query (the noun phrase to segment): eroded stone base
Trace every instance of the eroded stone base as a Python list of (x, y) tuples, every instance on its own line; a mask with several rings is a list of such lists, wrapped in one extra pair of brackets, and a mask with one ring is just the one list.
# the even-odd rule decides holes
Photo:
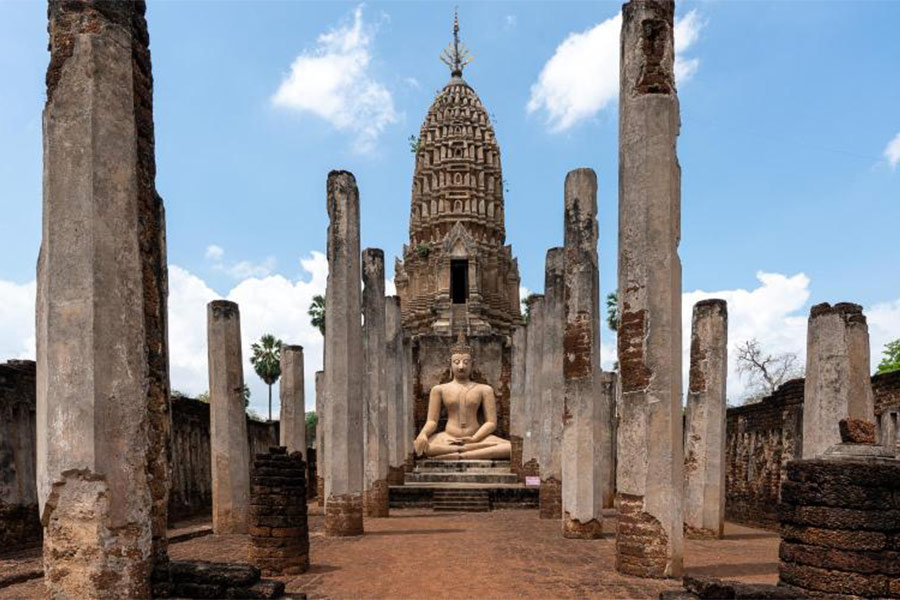
[(389, 469), (387, 480), (388, 485), (403, 485), (404, 481), (405, 465), (401, 465), (396, 467), (392, 466)]
[(541, 480), (539, 496), (540, 519), (558, 519), (562, 518), (562, 509), (561, 482), (553, 478), (545, 480)]
[(643, 511), (644, 503), (642, 496), (619, 493), (616, 498), (616, 504), (618, 517), (616, 536), (616, 569), (621, 573), (638, 577), (651, 578), (663, 578), (673, 575), (668, 558), (668, 537), (659, 521), (651, 515)]
[(361, 494), (345, 494), (329, 496), (326, 502), (324, 523), (325, 535), (331, 537), (363, 535), (363, 500)]
[(562, 531), (563, 537), (573, 539), (598, 539), (602, 537), (602, 522), (598, 519), (593, 519), (584, 523), (571, 517), (569, 513), (566, 513), (563, 519)]
[(250, 565), (243, 564), (214, 563), (202, 561), (171, 561), (164, 577), (158, 576), (153, 584), (153, 598), (178, 598), (182, 599), (197, 598), (247, 598), (270, 599), (282, 597), (286, 585), (281, 581), (260, 579), (260, 570)]
[(45, 529), (43, 552), (45, 568), (45, 581), (50, 598), (106, 599), (111, 598), (145, 598), (150, 596), (150, 577), (152, 569), (150, 524), (147, 516), (123, 527), (110, 528), (109, 505), (109, 490), (104, 478), (85, 470), (69, 470), (61, 473), (61, 480), (54, 483), (45, 506), (42, 518)]
[(372, 483), (370, 488), (364, 491), (363, 498), (363, 506), (366, 517), (377, 518), (389, 517), (389, 488), (387, 480), (379, 480)]

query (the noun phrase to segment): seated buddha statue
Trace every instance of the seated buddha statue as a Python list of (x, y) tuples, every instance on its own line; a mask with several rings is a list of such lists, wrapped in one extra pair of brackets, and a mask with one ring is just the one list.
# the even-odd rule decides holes
[[(492, 386), (475, 382), (470, 379), (473, 367), (472, 349), (466, 345), (461, 333), (459, 340), (451, 349), (451, 363), (452, 381), (434, 386), (430, 392), (426, 422), (413, 444), (417, 455), (440, 460), (477, 459), (509, 459), (511, 454), (511, 442), (492, 434), (497, 429), (497, 405)], [(448, 417), (445, 429), (436, 433), (442, 408), (446, 408)], [(484, 423), (478, 424), (479, 407), (483, 409)]]

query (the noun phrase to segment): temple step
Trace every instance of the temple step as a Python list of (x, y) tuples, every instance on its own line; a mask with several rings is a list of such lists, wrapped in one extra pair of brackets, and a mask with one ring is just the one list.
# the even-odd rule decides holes
[(407, 484), (434, 482), (461, 483), (501, 483), (514, 484), (518, 482), (518, 478), (514, 473), (492, 472), (485, 473), (479, 472), (469, 472), (465, 471), (461, 472), (445, 471), (427, 471), (421, 472), (406, 473), (404, 481)]
[(436, 490), (433, 497), (433, 510), (437, 512), (487, 512), (491, 510), (490, 499), (488, 492), (483, 490)]
[(425, 471), (450, 471), (459, 472), (484, 469), (496, 469), (505, 472), (510, 472), (510, 462), (507, 460), (423, 460), (417, 462), (415, 470), (418, 472)]

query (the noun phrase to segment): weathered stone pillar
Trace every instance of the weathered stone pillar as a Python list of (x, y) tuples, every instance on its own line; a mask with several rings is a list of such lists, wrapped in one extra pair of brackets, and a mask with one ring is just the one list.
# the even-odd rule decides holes
[(363, 533), (362, 504), (364, 457), (363, 439), (364, 435), (363, 411), (364, 399), (363, 371), (364, 367), (362, 326), (360, 320), (361, 311), (359, 227), (359, 195), (355, 179), (351, 173), (343, 171), (331, 171), (328, 176), (327, 199), (329, 222), (327, 241), (329, 268), (326, 293), (325, 374), (325, 412), (324, 468), (325, 486), (325, 532), (327, 536), (359, 535)]
[(608, 430), (610, 398), (607, 393), (609, 386), (601, 377), (600, 358), (600, 324), (602, 320), (599, 304), (599, 276), (597, 246), (598, 233), (596, 196), (597, 190), (596, 174), (590, 169), (577, 169), (568, 173), (565, 181), (564, 246), (564, 322), (563, 333), (564, 421), (562, 463), (563, 535), (572, 538), (598, 538), (602, 532), (602, 501), (604, 469), (603, 441), (611, 436)]
[(42, 240), (37, 272), (37, 396), (36, 417), (38, 497), (44, 531), (45, 580), (50, 597), (81, 598), (149, 597), (151, 570), (167, 565), (168, 460), (170, 428), (167, 336), (167, 277), (164, 208), (156, 191), (151, 67), (144, 3), (53, 2), (49, 4), (50, 60), (47, 75), (47, 99), (43, 116), (43, 209)]
[(405, 434), (404, 435), (406, 463), (405, 467), (406, 471), (412, 470), (414, 459), (414, 439), (417, 434), (415, 426), (415, 403), (413, 391), (413, 379), (415, 375), (415, 367), (413, 363), (412, 339), (404, 335), (402, 339), (402, 375), (403, 379), (402, 402), (404, 417)]
[(287, 448), (288, 453), (301, 452), (305, 461), (307, 457), (306, 423), (305, 410), (304, 367), (303, 347), (298, 345), (283, 345), (281, 353), (281, 379), (279, 392), (281, 404), (279, 433), (281, 446)]
[(826, 302), (812, 307), (808, 321), (806, 370), (804, 392), (803, 421), (803, 458), (812, 458), (823, 455), (829, 447), (840, 442), (839, 421), (844, 418), (862, 419), (874, 423), (874, 404), (870, 378), (870, 356), (868, 326), (860, 305), (849, 303), (838, 303), (833, 306)]
[(632, 0), (623, 6), (620, 71), (619, 176), (619, 244), (618, 277), (619, 308), (618, 349), (622, 396), (618, 438), (617, 503), (617, 569), (622, 573), (644, 577), (680, 576), (683, 562), (683, 454), (681, 386), (681, 270), (678, 247), (680, 236), (680, 168), (675, 151), (680, 122), (674, 75), (673, 0)]
[(526, 398), (525, 369), (527, 341), (526, 327), (518, 326), (513, 330), (511, 354), (510, 413), (511, 470), (522, 478), (523, 450), (523, 443), (526, 427), (527, 414), (525, 410)]
[(706, 299), (693, 306), (688, 399), (687, 397), (684, 472), (684, 528), (687, 535), (693, 538), (721, 538), (723, 534), (725, 503), (725, 450), (727, 355), (727, 303), (719, 299)]
[(385, 324), (386, 318), (384, 287), (384, 258), (382, 249), (367, 248), (362, 252), (362, 265), (363, 289), (362, 302), (364, 321), (365, 377), (365, 401), (364, 414), (365, 430), (364, 513), (370, 517), (387, 517), (388, 513), (389, 429), (386, 390)]
[(317, 499), (319, 504), (324, 507), (325, 502), (324, 489), (324, 414), (325, 410), (324, 405), (326, 396), (324, 388), (324, 371), (316, 371), (315, 376), (316, 410), (317, 419), (316, 428), (316, 445)]
[(543, 322), (544, 327), (541, 375), (543, 381), (539, 411), (541, 425), (539, 455), (541, 485), (539, 498), (540, 518), (549, 519), (558, 519), (562, 518), (561, 499), (561, 482), (562, 478), (560, 456), (562, 437), (564, 404), (563, 357), (563, 334), (565, 319), (564, 248), (552, 248), (546, 253)]
[(543, 323), (544, 303), (544, 295), (534, 294), (528, 303), (529, 319), (527, 325), (526, 368), (525, 401), (524, 405), (525, 417), (525, 429), (523, 445), (523, 475), (539, 475), (538, 455), (539, 451), (540, 425), (540, 403), (542, 396), (542, 354), (544, 327)]
[(388, 457), (389, 467), (388, 482), (392, 485), (399, 485), (403, 483), (406, 458), (406, 417), (403, 401), (403, 354), (400, 296), (391, 296), (386, 299), (385, 316), (385, 398), (387, 403), (388, 423)]
[(249, 444), (246, 425), (246, 412), (243, 394), (244, 382), (243, 377), (239, 307), (236, 303), (224, 300), (217, 300), (208, 303), (208, 354), (210, 409), (210, 438), (213, 503), (213, 530), (215, 534), (245, 534), (248, 528), (249, 486)]

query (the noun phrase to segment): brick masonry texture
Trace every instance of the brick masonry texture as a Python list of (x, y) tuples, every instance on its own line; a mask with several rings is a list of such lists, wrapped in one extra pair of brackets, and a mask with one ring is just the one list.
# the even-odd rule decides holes
[(780, 583), (797, 587), (814, 594), (829, 594), (838, 597), (869, 597), (900, 598), (900, 461), (888, 460), (813, 459), (789, 462), (779, 510), (782, 533), (780, 549)]
[(265, 576), (295, 575), (305, 572), (309, 569), (309, 535), (307, 518), (306, 465), (299, 451), (288, 455), (284, 447), (274, 447), (266, 454), (256, 454), (251, 476), (250, 519), (250, 559)]
[(666, 576), (665, 572), (667, 561), (667, 534), (657, 519), (643, 511), (644, 501), (643, 497), (619, 493), (616, 498), (618, 513), (616, 536), (616, 569), (622, 573), (639, 577), (661, 578)]
[[(778, 518), (776, 508), (779, 501), (779, 488), (786, 475), (787, 462), (801, 456), (803, 411), (804, 379), (795, 379), (784, 384), (773, 394), (756, 403), (727, 409), (726, 424), (726, 520), (777, 530)], [(880, 415), (888, 407), (900, 407), (900, 372), (892, 372), (871, 377), (876, 415)]]
[(562, 515), (562, 491), (561, 482), (553, 478), (541, 482), (539, 496), (539, 511), (541, 519), (560, 519)]

